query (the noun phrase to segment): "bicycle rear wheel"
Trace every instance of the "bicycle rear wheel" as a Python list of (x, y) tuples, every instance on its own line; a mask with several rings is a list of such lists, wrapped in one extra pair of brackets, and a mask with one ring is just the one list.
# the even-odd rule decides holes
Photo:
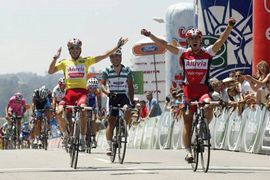
[(193, 162), (191, 164), (192, 170), (195, 172), (197, 170), (198, 166), (198, 158), (199, 154), (198, 149), (198, 134), (197, 127), (196, 129), (193, 125), (192, 127), (192, 131), (191, 146), (192, 154), (193, 158)]
[(205, 122), (203, 122), (200, 127), (199, 140), (199, 145), (201, 164), (202, 168), (205, 173), (208, 171), (210, 162), (210, 146), (211, 148), (210, 139), (210, 132), (208, 126)]
[(75, 170), (77, 167), (78, 158), (79, 146), (79, 142), (80, 128), (79, 123), (76, 122), (74, 126), (74, 135), (71, 142), (71, 151), (70, 149), (71, 157), (71, 168), (72, 166)]
[(118, 152), (118, 156), (120, 164), (123, 164), (126, 152), (127, 136), (127, 124), (125, 120), (121, 118), (120, 120), (119, 118), (120, 123), (117, 136)]

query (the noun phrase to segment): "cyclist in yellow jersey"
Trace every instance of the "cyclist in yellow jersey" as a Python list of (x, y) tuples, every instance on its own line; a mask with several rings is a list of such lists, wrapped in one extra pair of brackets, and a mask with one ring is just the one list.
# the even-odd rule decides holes
[[(63, 71), (66, 83), (66, 92), (65, 96), (61, 102), (60, 102), (58, 107), (56, 111), (56, 117), (60, 123), (60, 128), (64, 136), (64, 141), (67, 141), (68, 135), (66, 128), (66, 123), (62, 117), (63, 105), (73, 105), (86, 106), (86, 97), (87, 91), (86, 87), (87, 81), (88, 67), (108, 57), (112, 54), (118, 49), (122, 47), (128, 40), (127, 38), (120, 38), (118, 42), (116, 47), (99, 56), (93, 57), (84, 57), (86, 58), (81, 57), (81, 50), (82, 42), (78, 39), (74, 38), (67, 43), (68, 48), (71, 58), (72, 59), (64, 59), (56, 63), (57, 59), (59, 59), (61, 52), (61, 46), (53, 57), (53, 59), (49, 67), (48, 73), (52, 74), (58, 71)], [(85, 146), (86, 124), (87, 123), (86, 118), (86, 112), (82, 110), (81, 123), (81, 150), (84, 150)]]

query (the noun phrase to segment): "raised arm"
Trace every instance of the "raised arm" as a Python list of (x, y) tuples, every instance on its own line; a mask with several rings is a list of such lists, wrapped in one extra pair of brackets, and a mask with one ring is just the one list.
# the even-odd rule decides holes
[(224, 42), (228, 39), (229, 35), (231, 32), (235, 23), (236, 23), (236, 20), (234, 18), (230, 18), (228, 22), (228, 24), (225, 30), (220, 36), (217, 41), (213, 44), (213, 48), (212, 48), (215, 54), (216, 53), (220, 50), (220, 49)]
[(56, 65), (57, 58), (58, 60), (59, 58), (60, 57), (62, 48), (60, 47), (57, 51), (57, 52), (53, 57), (53, 59), (50, 64), (48, 72), (49, 74), (53, 74), (53, 73), (57, 72), (57, 69), (55, 65)]
[(270, 81), (270, 74), (268, 74), (262, 81), (258, 80), (253, 77), (249, 75), (245, 75), (244, 77), (246, 81), (247, 80), (249, 82), (251, 83), (249, 84), (254, 84), (257, 86), (255, 88), (257, 89), (264, 85), (269, 79)]
[(95, 63), (97, 63), (102, 60), (108, 57), (112, 54), (118, 49), (122, 47), (128, 40), (128, 38), (125, 38), (125, 39), (122, 37), (121, 37), (118, 42), (117, 45), (117, 46), (101, 55), (95, 57)]
[(157, 37), (149, 31), (145, 29), (142, 29), (141, 32), (141, 34), (147, 37), (148, 37), (160, 46), (163, 47), (169, 51), (174, 54), (178, 54), (178, 50), (179, 52), (178, 48), (170, 44), (166, 41)]

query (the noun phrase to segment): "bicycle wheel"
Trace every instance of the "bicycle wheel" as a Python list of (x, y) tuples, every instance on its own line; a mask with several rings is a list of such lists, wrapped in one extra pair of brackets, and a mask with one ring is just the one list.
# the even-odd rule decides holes
[(43, 143), (43, 147), (46, 151), (47, 150), (48, 144), (48, 139), (47, 124), (47, 120), (45, 117), (43, 120), (43, 128), (42, 126), (43, 132), (43, 138), (42, 139)]
[(74, 128), (74, 134), (71, 146), (71, 168), (72, 166), (75, 170), (77, 167), (78, 158), (79, 146), (79, 142), (80, 128), (79, 123), (76, 122)]
[(91, 127), (92, 129), (91, 123), (92, 117), (92, 113), (90, 113), (90, 115), (87, 121), (87, 126), (86, 141), (86, 153), (87, 153), (91, 154), (92, 142), (91, 135), (92, 137), (92, 131)]
[(16, 140), (17, 142), (17, 130), (15, 122), (12, 127), (13, 129), (12, 141), (13, 149), (16, 149), (17, 147)]
[(120, 117), (119, 122), (117, 137), (118, 150), (118, 154), (119, 162), (121, 164), (123, 164), (126, 152), (127, 136), (127, 124), (125, 120), (121, 118)]
[(192, 170), (195, 172), (197, 170), (198, 166), (198, 158), (199, 154), (198, 149), (198, 131), (196, 127), (197, 126), (192, 125), (192, 130), (191, 143), (191, 147), (193, 159), (193, 162), (191, 164)]
[(118, 146), (117, 141), (118, 128), (116, 128), (118, 127), (114, 128), (112, 142), (112, 152), (110, 158), (111, 162), (113, 163), (115, 161), (117, 149)]
[(199, 139), (199, 151), (201, 159), (201, 164), (202, 168), (205, 173), (207, 172), (209, 168), (210, 158), (210, 146), (211, 148), (210, 139), (210, 132), (207, 124), (203, 121), (201, 124), (200, 128)]

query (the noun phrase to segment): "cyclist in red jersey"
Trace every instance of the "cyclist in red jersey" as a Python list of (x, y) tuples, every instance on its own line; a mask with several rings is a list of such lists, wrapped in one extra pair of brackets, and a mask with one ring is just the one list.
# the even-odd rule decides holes
[[(183, 69), (184, 74), (183, 87), (185, 98), (189, 101), (199, 100), (210, 101), (208, 82), (209, 78), (210, 68), (212, 58), (219, 50), (223, 44), (228, 38), (231, 31), (236, 21), (233, 17), (228, 20), (228, 25), (217, 41), (213, 44), (205, 48), (201, 47), (202, 39), (202, 32), (197, 29), (191, 29), (187, 31), (186, 35), (189, 48), (176, 47), (170, 44), (166, 40), (161, 39), (154, 35), (149, 31), (145, 29), (141, 29), (141, 34), (151, 39), (160, 46), (165, 47), (169, 51), (174, 54), (180, 56), (179, 62)], [(191, 131), (194, 109), (191, 109), (188, 114), (184, 113), (183, 117), (184, 121), (183, 138), (183, 143), (187, 152), (185, 159), (188, 163), (193, 163), (193, 158), (191, 152)], [(212, 110), (213, 109), (209, 108), (205, 110), (205, 116), (210, 123), (213, 115)]]

